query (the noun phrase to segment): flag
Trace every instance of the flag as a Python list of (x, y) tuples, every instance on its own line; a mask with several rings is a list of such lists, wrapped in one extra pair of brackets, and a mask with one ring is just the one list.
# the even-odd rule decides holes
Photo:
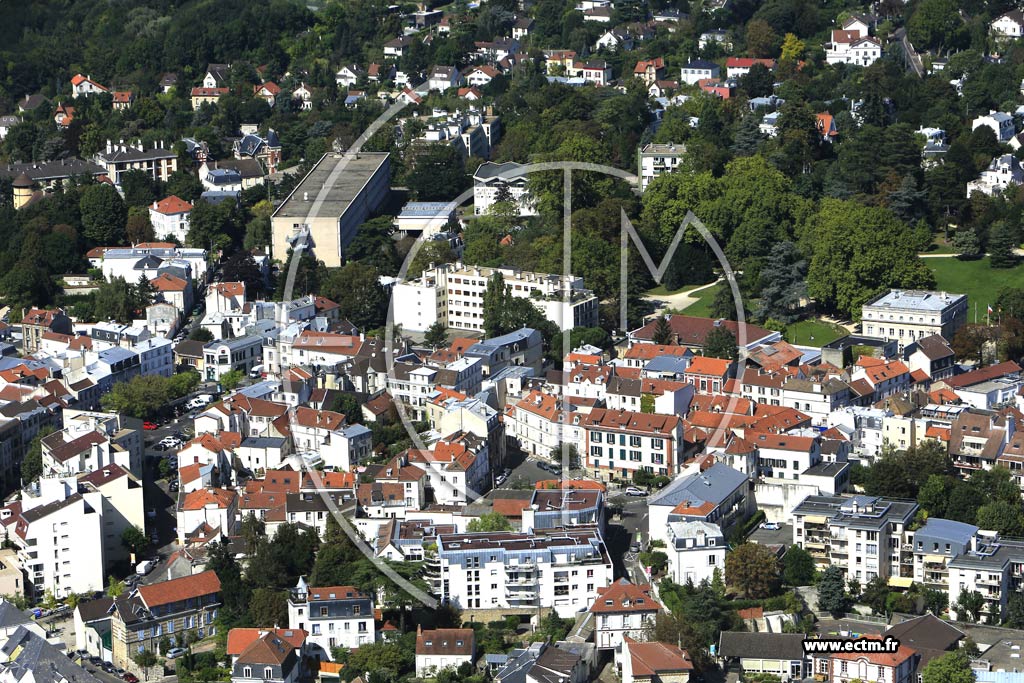
[(987, 307), (987, 312), (990, 316), (993, 312), (993, 308), (989, 304)]

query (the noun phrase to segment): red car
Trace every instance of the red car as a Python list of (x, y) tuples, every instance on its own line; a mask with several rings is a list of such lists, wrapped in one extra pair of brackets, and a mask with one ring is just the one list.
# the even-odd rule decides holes
[(125, 673), (122, 679), (128, 683), (139, 683), (139, 679), (131, 673)]
[(144, 431), (145, 430), (154, 430), (158, 429), (158, 425), (155, 423), (147, 421), (146, 420), (143, 424)]

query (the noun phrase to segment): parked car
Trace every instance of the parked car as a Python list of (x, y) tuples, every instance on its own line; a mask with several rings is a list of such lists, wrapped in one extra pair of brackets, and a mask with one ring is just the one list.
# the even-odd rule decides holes
[(628, 496), (647, 496), (647, 491), (634, 486), (630, 486), (625, 489), (625, 494)]
[(776, 531), (781, 529), (781, 525), (779, 523), (771, 522), (764, 522), (760, 524), (760, 528), (765, 530), (769, 530)]
[(180, 489), (180, 485), (178, 480), (174, 480), (169, 483), (168, 488), (168, 492), (178, 492)]
[(150, 431), (158, 429), (158, 425), (156, 423), (149, 421), (144, 421), (143, 426), (144, 430)]
[(172, 648), (167, 652), (166, 657), (168, 659), (175, 659), (184, 655), (187, 651), (183, 648), (177, 647), (176, 648)]
[(139, 683), (139, 679), (132, 673), (128, 672), (122, 676), (123, 680), (127, 683)]
[(504, 473), (500, 473), (495, 479), (495, 486), (501, 486), (507, 479), (506, 475)]

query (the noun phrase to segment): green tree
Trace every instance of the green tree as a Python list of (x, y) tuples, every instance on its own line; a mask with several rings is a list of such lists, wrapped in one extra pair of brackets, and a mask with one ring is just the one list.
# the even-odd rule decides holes
[(263, 588), (257, 588), (252, 591), (249, 603), (248, 612), (251, 622), (259, 627), (268, 627), (288, 623), (288, 603), (287, 592)]
[(326, 280), (321, 287), (320, 293), (339, 304), (339, 315), (351, 322), (357, 327), (364, 330), (375, 329), (384, 325), (389, 298), (379, 282), (380, 274), (376, 267), (353, 261), (350, 261), (340, 268), (330, 270)]
[(653, 332), (652, 339), (653, 343), (659, 345), (673, 345), (675, 336), (672, 330), (668, 319), (665, 315), (661, 315), (656, 319), (655, 328)]
[(154, 416), (165, 408), (170, 398), (170, 386), (167, 378), (157, 375), (139, 375), (126, 382), (119, 382), (114, 385), (111, 391), (101, 397), (101, 403), (105, 410), (129, 415), (138, 418), (148, 418)]
[(787, 584), (794, 586), (808, 585), (813, 581), (816, 571), (814, 560), (808, 552), (796, 545), (791, 545), (783, 558), (783, 577)]
[(818, 584), (818, 608), (837, 617), (846, 612), (849, 607), (849, 599), (845, 591), (846, 586), (842, 569), (836, 565), (830, 565), (822, 574)]
[(952, 245), (958, 255), (964, 258), (972, 258), (982, 254), (982, 249), (981, 244), (976, 232), (973, 228), (966, 226), (958, 229), (952, 240)]
[(149, 540), (143, 530), (140, 529), (136, 526), (132, 525), (125, 528), (121, 535), (121, 542), (124, 547), (137, 558), (149, 544)]
[(784, 37), (781, 49), (780, 61), (790, 60), (797, 61), (803, 57), (805, 49), (805, 43), (792, 33), (786, 33)]
[(955, 0), (923, 0), (917, 6), (907, 25), (908, 37), (917, 50), (932, 48), (943, 50), (955, 46), (959, 42), (963, 24)]
[(994, 530), (1005, 536), (1020, 536), (1024, 528), (1024, 516), (1022, 516), (1020, 503), (1012, 504), (1002, 500), (997, 500), (981, 506), (977, 509), (977, 526), (987, 530)]
[(145, 206), (158, 199), (157, 195), (158, 189), (150, 173), (145, 171), (136, 169), (125, 172), (121, 176), (121, 187), (124, 194), (124, 201), (129, 206)]
[(143, 670), (145, 670), (155, 665), (158, 661), (155, 653), (147, 649), (145, 649), (140, 652), (135, 653), (132, 657), (132, 661)]
[(427, 151), (416, 158), (414, 167), (406, 179), (406, 184), (413, 196), (419, 201), (446, 201), (451, 200), (468, 187), (469, 181), (466, 171), (463, 158), (453, 145), (430, 145)]
[(480, 532), (510, 531), (513, 527), (507, 518), (499, 512), (487, 512), (482, 514), (477, 518), (471, 520), (467, 525), (467, 531), (471, 533)]
[(703, 355), (710, 357), (731, 360), (735, 361), (738, 357), (738, 350), (736, 338), (730, 330), (723, 326), (712, 328), (705, 338), (703, 348)]
[(984, 597), (977, 591), (966, 591), (960, 593), (955, 606), (958, 615), (961, 619), (966, 618), (978, 623), (985, 605)]
[(990, 233), (988, 245), (988, 251), (990, 255), (990, 265), (994, 268), (1011, 268), (1017, 264), (1018, 259), (1014, 251), (1019, 243), (1016, 231), (1007, 221), (996, 221), (990, 228)]
[(188, 337), (190, 340), (199, 341), (204, 343), (209, 342), (214, 340), (214, 337), (211, 331), (206, 328), (200, 327), (195, 327), (190, 332)]
[(83, 227), (83, 234), (92, 245), (113, 246), (123, 244), (125, 225), (127, 218), (127, 209), (122, 199), (113, 186), (105, 183), (98, 183), (86, 187), (80, 194), (79, 208)]
[(766, 598), (776, 589), (780, 576), (778, 562), (774, 554), (762, 544), (744, 543), (726, 555), (725, 577), (728, 584), (735, 587), (745, 596), (751, 598)]
[(933, 659), (924, 667), (921, 674), (923, 683), (973, 683), (975, 679), (968, 656), (963, 650), (955, 650)]
[(761, 321), (774, 319), (786, 324), (796, 320), (806, 297), (806, 282), (807, 262), (801, 256), (793, 243), (788, 241), (775, 244), (760, 273), (760, 279), (763, 284), (761, 291), (760, 304), (755, 317)]
[(249, 556), (254, 555), (261, 539), (265, 537), (266, 533), (265, 522), (256, 516), (254, 512), (250, 511), (242, 520), (240, 535), (243, 540), (246, 553)]
[(746, 35), (747, 50), (752, 57), (765, 58), (775, 56), (778, 52), (780, 44), (778, 36), (769, 24), (761, 19), (755, 19), (747, 22)]
[(447, 333), (447, 328), (443, 322), (439, 320), (433, 323), (427, 330), (424, 337), (424, 342), (429, 348), (436, 349), (446, 346), (448, 342)]
[(42, 473), (43, 467), (42, 463), (41, 444), (42, 439), (55, 431), (54, 427), (47, 425), (41, 426), (36, 435), (31, 441), (21, 464), (21, 477), (23, 485), (35, 482)]
[(1009, 594), (1008, 601), (1008, 606), (1006, 623), (1004, 624), (1007, 628), (1016, 629), (1024, 628), (1024, 593), (1014, 591)]
[(112, 575), (108, 577), (108, 583), (106, 593), (108, 597), (115, 598), (121, 595), (126, 589), (125, 584)]
[(238, 387), (245, 378), (245, 374), (239, 370), (232, 370), (221, 375), (219, 382), (222, 388), (226, 391), (232, 391)]
[(934, 274), (917, 256), (917, 244), (912, 231), (886, 209), (863, 206), (856, 202), (827, 199), (822, 201), (817, 212), (808, 220), (808, 228), (801, 240), (801, 250), (813, 253), (807, 276), (808, 294), (825, 308), (859, 319), (862, 304), (877, 292), (892, 288), (931, 288), (934, 284)]

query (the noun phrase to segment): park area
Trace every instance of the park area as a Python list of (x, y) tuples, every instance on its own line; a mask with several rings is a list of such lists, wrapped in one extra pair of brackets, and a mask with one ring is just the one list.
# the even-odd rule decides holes
[(1024, 264), (1008, 269), (992, 269), (988, 257), (975, 260), (961, 260), (957, 258), (933, 258), (925, 260), (935, 274), (937, 290), (967, 294), (970, 307), (969, 322), (975, 322), (975, 312), (977, 312), (977, 322), (984, 322), (987, 306), (993, 304), (999, 291), (1005, 288), (1024, 288)]

